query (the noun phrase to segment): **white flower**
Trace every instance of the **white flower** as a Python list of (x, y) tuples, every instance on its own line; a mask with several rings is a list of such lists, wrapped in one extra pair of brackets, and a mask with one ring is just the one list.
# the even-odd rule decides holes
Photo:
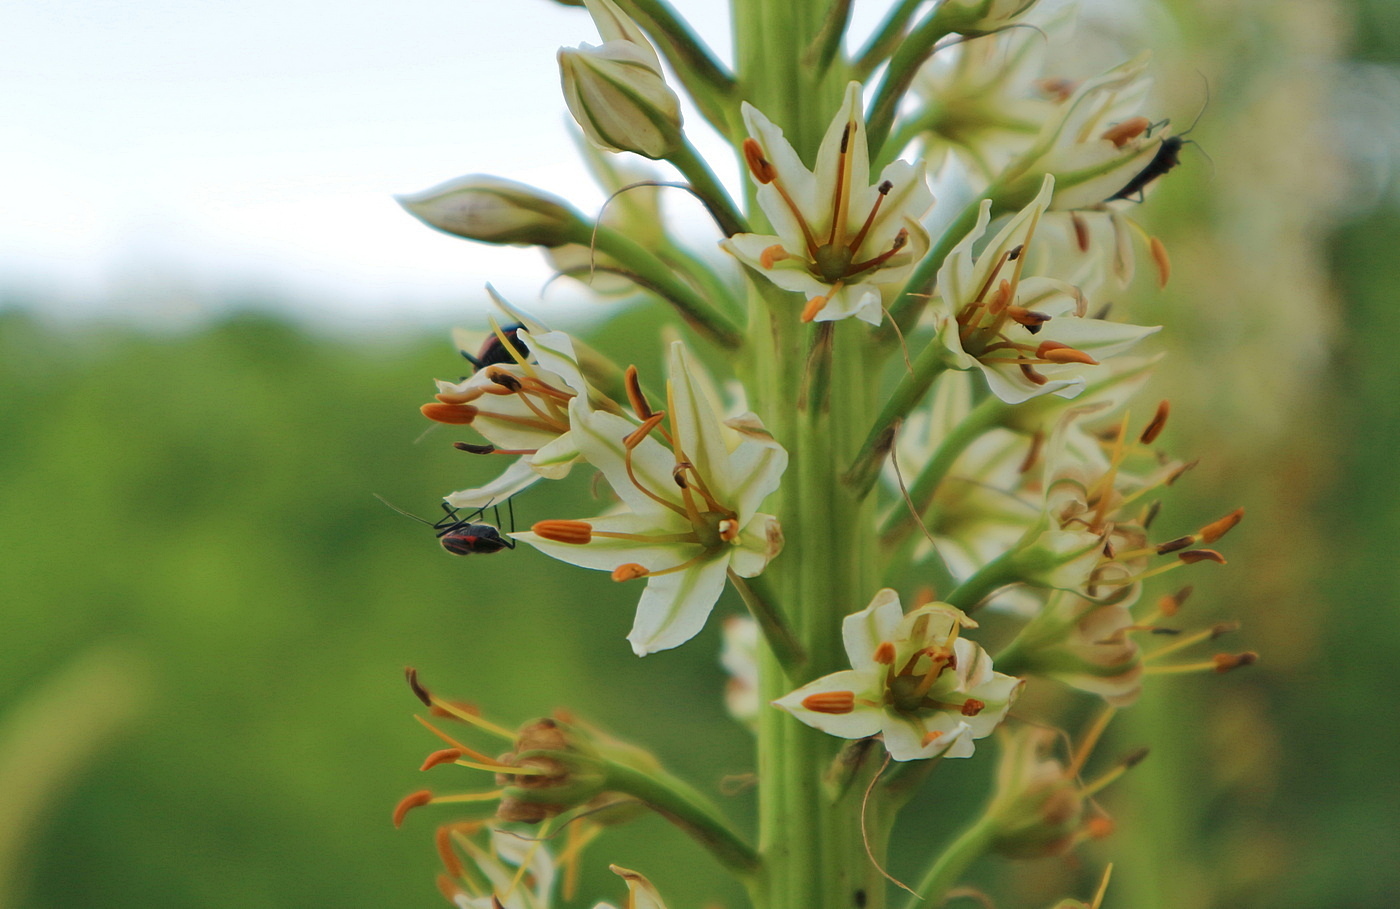
[(743, 144), (750, 171), (758, 183), (758, 202), (777, 235), (738, 234), (721, 243), (726, 250), (782, 288), (809, 296), (803, 320), (832, 321), (854, 316), (876, 325), (881, 321), (883, 304), (901, 288), (912, 269), (930, 248), (929, 235), (919, 222), (934, 200), (925, 179), (923, 164), (897, 161), (886, 167), (877, 183), (871, 185), (869, 158), (859, 83), (852, 82), (818, 150), (815, 172), (809, 172), (777, 126), (751, 105), (743, 104), (743, 115), (751, 137)]
[(580, 372), (572, 340), (562, 332), (546, 332), (536, 336), (523, 329), (514, 334), (524, 349), (515, 346), (516, 362), (487, 365), (462, 382), (437, 381), (436, 402), (423, 406), (424, 415), (440, 423), (470, 425), (488, 439), (496, 452), (518, 457), (495, 481), (480, 487), (457, 491), (445, 497), (448, 504), (458, 509), (471, 509), (499, 503), (542, 478), (556, 479), (565, 476), (579, 456), (571, 434), (570, 401), (582, 393), (586, 396), (589, 389)]
[(951, 252), (938, 273), (935, 316), (939, 321), (939, 338), (949, 352), (951, 365), (959, 369), (981, 369), (992, 392), (1005, 402), (1015, 404), (1049, 392), (1067, 398), (1080, 394), (1086, 383), (1086, 371), (1099, 366), (1100, 360), (1123, 352), (1159, 328), (1138, 326), (1087, 317), (1087, 303), (1075, 286), (1047, 277), (1023, 277), (1028, 251), (1040, 219), (1050, 203), (1056, 181), (1047, 174), (1035, 199), (974, 256), (990, 220), (991, 201), (984, 202), (975, 226)]
[[(615, 865), (609, 865), (610, 870), (623, 878), (627, 885), (629, 893), (627, 905), (627, 909), (666, 909), (657, 889), (646, 877), (637, 872)], [(593, 909), (614, 909), (610, 904), (600, 903)]]
[(992, 669), (990, 657), (976, 644), (960, 636), (961, 629), (976, 625), (957, 609), (939, 603), (921, 607), (905, 616), (895, 590), (880, 590), (867, 608), (847, 617), (843, 623), (844, 646), (853, 668), (820, 678), (774, 702), (806, 724), (841, 737), (855, 739), (881, 734), (892, 758), (902, 761), (934, 757), (967, 757), (974, 753), (973, 740), (987, 736), (1002, 721), (1022, 682)]
[[(648, 578), (629, 639), (637, 655), (678, 646), (699, 632), (723, 589), (729, 570), (742, 577), (756, 576), (781, 547), (782, 538), (777, 519), (756, 509), (776, 489), (788, 456), (752, 416), (725, 424), (695, 375), (682, 343), (671, 345), (668, 408), (640, 425), (617, 414), (591, 409), (581, 394), (571, 402), (572, 441), (583, 458), (600, 470), (628, 510), (584, 521), (541, 521), (530, 532), (513, 535), (554, 557), (583, 567), (612, 571), (616, 580)], [(667, 418), (671, 446), (657, 440), (652, 433)]]
[[(472, 895), (460, 891), (453, 900), (460, 909), (545, 909), (551, 906), (556, 873), (554, 861), (548, 849), (540, 841), (499, 830), (491, 830), (489, 850), (464, 836), (454, 837), (454, 843), (463, 850), (488, 884), (489, 892)], [(523, 864), (524, 874), (519, 871)]]

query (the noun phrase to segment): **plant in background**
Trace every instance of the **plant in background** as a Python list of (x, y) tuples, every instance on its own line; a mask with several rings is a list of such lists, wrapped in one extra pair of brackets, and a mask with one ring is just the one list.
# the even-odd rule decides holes
[[(1143, 756), (1097, 762), (1093, 752), (1108, 722), (1157, 674), (1225, 671), (1255, 660), (1249, 651), (1181, 662), (1176, 655), (1232, 628), (1186, 633), (1175, 620), (1189, 590), (1147, 598), (1158, 576), (1225, 559), (1213, 545), (1242, 518), (1239, 510), (1189, 534), (1159, 534), (1160, 496), (1191, 467), (1156, 450), (1169, 407), (1134, 419), (1132, 399), (1154, 361), (1124, 357), (1156, 330), (1127, 316), (1135, 236), (1142, 236), (1163, 283), (1170, 271), (1164, 247), (1125, 215), (1158, 181), (1169, 124), (1146, 113), (1148, 60), (1141, 53), (1105, 73), (1044, 71), (1034, 41), (1075, 42), (1067, 14), (1037, 24), (1032, 0), (900, 1), (862, 45), (848, 32), (849, 0), (733, 0), (736, 64), (726, 68), (664, 0), (583, 0), (605, 43), (559, 52), (564, 94), (613, 205), (657, 190), (656, 179), (625, 185), (615, 154), (666, 161), (713, 218), (715, 247), (698, 251), (681, 246), (650, 199), (594, 221), (552, 196), (502, 178), (473, 176), (403, 200), (428, 225), (479, 242), (541, 246), (565, 275), (620, 284), (671, 307), (686, 331), (668, 347), (666, 376), (644, 376), (509, 308), (465, 381), (440, 383), (428, 419), (478, 429), (484, 440), (457, 448), (515, 459), (497, 481), (446, 497), (453, 507), (481, 507), (578, 470), (595, 469), (611, 499), (599, 515), (543, 519), (515, 537), (556, 558), (642, 587), (629, 640), (636, 655), (686, 645), (731, 587), (752, 618), (726, 622), (730, 704), (755, 733), (759, 830), (741, 832), (699, 791), (664, 770), (652, 755), (563, 714), (510, 731), (409, 681), (432, 715), (500, 740), (501, 757), (424, 720), (445, 743), (423, 766), (485, 773), (482, 788), (453, 794), (413, 793), (398, 806), (396, 822), (423, 805), (459, 806), (438, 836), (444, 894), (461, 906), (541, 907), (571, 900), (582, 847), (647, 810), (680, 826), (766, 909), (941, 907), (980, 855), (1053, 856), (1113, 829), (1092, 798)], [(887, 846), (916, 786), (937, 790), (942, 758), (988, 759), (976, 743), (998, 732), (1002, 768), (984, 809), (948, 844), (929, 832), (949, 827), (909, 817), (926, 865), (909, 873), (887, 867)], [(726, 188), (687, 136), (677, 92), (730, 144), (748, 179)], [(1074, 709), (1025, 693), (1055, 688), (1105, 706), (1083, 736), (1053, 735)], [(632, 907), (661, 905), (646, 878), (621, 868)], [(998, 615), (998, 633), (980, 641), (979, 610)], [(712, 379), (696, 353), (726, 370)]]

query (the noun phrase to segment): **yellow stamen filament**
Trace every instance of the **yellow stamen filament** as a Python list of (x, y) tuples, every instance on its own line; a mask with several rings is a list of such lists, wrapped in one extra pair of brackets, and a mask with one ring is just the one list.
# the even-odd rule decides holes
[(504, 797), (505, 793), (501, 788), (493, 791), (474, 793), (463, 793), (432, 797), (428, 804), (440, 804), (471, 803), (497, 801)]
[(423, 718), (415, 716), (416, 720), (431, 732), (446, 743), (454, 750), (461, 752), (462, 756), (469, 756), (494, 768), (506, 768), (506, 765), (458, 741)]
[(468, 724), (509, 741), (514, 741), (515, 733), (491, 722), (449, 701), (433, 696), (432, 701), (433, 706), (442, 710), (451, 716)]
[(498, 341), (515, 362), (527, 375), (534, 376), (536, 372), (526, 358), (524, 354), (506, 334), (495, 317), (491, 316), (489, 320), (492, 330)]
[(1154, 661), (1173, 653), (1180, 651), (1203, 641), (1214, 640), (1225, 634), (1238, 630), (1239, 624), (1233, 623), (1219, 623), (1201, 631), (1177, 640), (1149, 653), (1142, 656), (1143, 662)]
[(1170, 675), (1208, 672), (1223, 673), (1256, 662), (1259, 654), (1252, 652), (1245, 652), (1240, 654), (1218, 654), (1206, 661), (1172, 666), (1149, 666), (1144, 669), (1144, 674), (1159, 675)]
[(1109, 864), (1106, 868), (1100, 885), (1092, 902), (1090, 909), (1100, 909), (1107, 890), (1113, 869), (1113, 865)]
[(1131, 768), (1125, 764), (1120, 764), (1090, 783), (1085, 785), (1081, 791), (1081, 797), (1088, 798), (1110, 785)]
[(849, 714), (854, 708), (855, 700), (854, 691), (832, 691), (815, 693), (804, 698), (802, 702), (803, 707), (813, 712), (834, 715), (840, 715)]
[(1077, 777), (1081, 772), (1088, 759), (1112, 720), (1116, 714), (1116, 708), (1108, 707), (1095, 721), (1074, 753), (1070, 764), (1067, 770), (1067, 775), (1071, 777)]
[(505, 894), (501, 895), (500, 899), (503, 903), (511, 897), (524, 878), (537, 853), (550, 834), (551, 822), (546, 822), (541, 828), (539, 838), (533, 841), (529, 850), (522, 860)]

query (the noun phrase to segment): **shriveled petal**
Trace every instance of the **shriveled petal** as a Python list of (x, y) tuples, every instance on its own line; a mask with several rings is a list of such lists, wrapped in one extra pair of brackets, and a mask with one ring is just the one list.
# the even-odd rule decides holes
[(893, 641), (904, 615), (898, 592), (889, 588), (884, 588), (877, 592), (867, 607), (846, 617), (841, 625), (845, 650), (852, 667), (861, 670), (876, 670), (880, 673), (884, 673), (884, 667), (872, 661), (875, 650), (882, 642)]
[[(876, 706), (860, 703), (861, 699), (878, 701), (883, 694), (881, 676), (870, 671), (844, 670), (819, 678), (773, 702), (777, 706), (789, 712), (806, 725), (840, 737), (851, 739), (863, 738), (880, 733), (884, 719), (884, 711)], [(850, 713), (838, 714), (815, 711), (803, 706), (805, 700), (813, 695), (852, 691), (857, 701)]]
[(648, 578), (646, 588), (639, 602), (633, 628), (627, 637), (636, 655), (643, 656), (651, 652), (673, 648), (687, 641), (700, 631), (724, 588), (728, 559), (721, 556), (698, 563), (682, 571)]
[(629, 909), (666, 909), (656, 888), (647, 878), (637, 872), (614, 865), (610, 865), (610, 870), (622, 877), (625, 881), (629, 891)]

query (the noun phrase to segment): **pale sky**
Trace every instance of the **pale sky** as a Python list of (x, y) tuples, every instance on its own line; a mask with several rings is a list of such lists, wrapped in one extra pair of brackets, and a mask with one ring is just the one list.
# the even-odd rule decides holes
[[(396, 4), (315, 0), (12, 0), (0, 5), (0, 191), (0, 291), (20, 290), (52, 299), (48, 311), (80, 316), (101, 300), (138, 319), (179, 322), (194, 316), (191, 291), (230, 289), (288, 295), (298, 310), (319, 320), (377, 323), (450, 317), (489, 280), (527, 307), (550, 275), (537, 251), (487, 247), (435, 234), (402, 212), (391, 197), (471, 172), (498, 173), (559, 193), (588, 211), (602, 203), (569, 144), (554, 54), (559, 46), (599, 41), (586, 12), (542, 0), (400, 0)], [(725, 3), (694, 3), (696, 24), (727, 52)], [(570, 296), (562, 286), (549, 291), (551, 299)]]

